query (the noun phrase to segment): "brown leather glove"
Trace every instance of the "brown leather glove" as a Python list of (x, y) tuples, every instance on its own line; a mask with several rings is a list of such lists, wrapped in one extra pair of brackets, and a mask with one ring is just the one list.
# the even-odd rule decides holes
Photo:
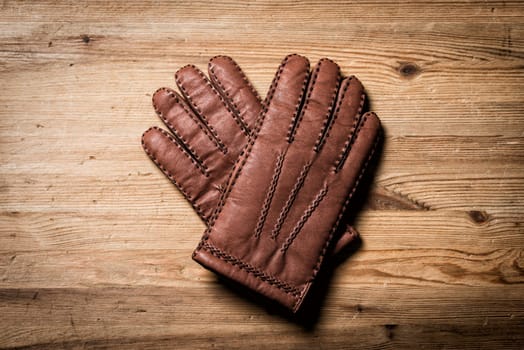
[[(153, 104), (155, 111), (172, 133), (172, 135), (157, 127), (150, 128), (142, 135), (142, 145), (147, 154), (163, 172), (179, 189), (205, 223), (209, 225), (209, 219), (216, 208), (228, 176), (254, 127), (257, 118), (262, 110), (262, 102), (259, 96), (240, 68), (231, 58), (224, 56), (216, 56), (209, 61), (208, 70), (210, 80), (194, 66), (190, 65), (184, 67), (175, 74), (176, 82), (183, 96), (168, 88), (161, 88), (153, 95)], [(358, 234), (349, 224), (338, 240), (334, 250), (335, 254), (351, 243)]]
[(282, 304), (295, 312), (299, 309), (320, 267), (335, 230), (376, 146), (380, 132), (380, 121), (374, 113), (361, 114), (364, 98), (362, 84), (354, 77), (341, 79), (339, 67), (328, 59), (321, 59), (311, 74), (308, 59), (297, 55), (286, 56), (279, 68), (264, 104), (264, 109), (253, 128), (248, 144), (238, 157), (215, 211), (209, 221), (209, 226), (193, 255), (194, 259), (205, 267), (244, 285)]

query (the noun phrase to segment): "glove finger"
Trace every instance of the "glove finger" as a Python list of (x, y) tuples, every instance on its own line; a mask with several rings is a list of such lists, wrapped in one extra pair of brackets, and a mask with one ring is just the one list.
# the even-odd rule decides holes
[(165, 175), (169, 178), (192, 205), (200, 217), (207, 223), (209, 218), (217, 204), (220, 193), (218, 188), (214, 187), (210, 181), (208, 169), (196, 155), (191, 153), (187, 146), (180, 140), (168, 134), (166, 131), (156, 127), (153, 127), (144, 132), (142, 139), (142, 146), (146, 153)]
[(354, 241), (359, 235), (358, 231), (356, 229), (349, 225), (346, 226), (346, 231), (341, 235), (335, 243), (332, 253), (333, 256), (338, 256), (343, 251), (350, 245), (354, 242)]
[(183, 143), (188, 150), (205, 164), (209, 170), (210, 176), (218, 176), (215, 170), (225, 162), (223, 154), (225, 151), (225, 146), (218, 141), (214, 136), (212, 132), (194, 113), (181, 97), (174, 91), (168, 88), (161, 88), (154, 93), (152, 100), (153, 106), (157, 114), (174, 135)]
[(380, 138), (381, 130), (380, 121), (375, 113), (368, 112), (362, 116), (357, 128), (353, 134), (350, 142), (348, 142), (338, 159), (336, 165), (336, 169), (340, 175), (338, 181), (351, 185), (352, 190), (350, 196), (352, 195), (369, 161), (372, 156)]
[(313, 70), (310, 80), (305, 100), (301, 112), (294, 122), (289, 138), (294, 142), (300, 143), (300, 147), (309, 148), (313, 149), (322, 134), (323, 127), (327, 125), (336, 101), (338, 88), (340, 81), (340, 69), (338, 65), (329, 59), (321, 59)]
[(262, 101), (259, 95), (238, 65), (233, 59), (227, 56), (215, 56), (209, 62), (208, 67), (208, 71), (211, 82), (215, 88), (224, 98), (229, 104), (231, 108), (248, 130), (252, 130), (257, 119), (262, 109)]
[(294, 54), (287, 56), (282, 62), (276, 74), (264, 103), (265, 111), (256, 128), (255, 132), (261, 137), (265, 139), (274, 145), (283, 145), (290, 132), (292, 122), (296, 117), (302, 102), (309, 76), (309, 61), (304, 57)]
[(235, 114), (226, 101), (216, 90), (202, 72), (194, 66), (188, 65), (176, 72), (175, 77), (178, 86), (191, 107), (199, 117), (208, 127), (214, 134), (218, 141), (224, 145), (226, 152), (231, 159), (236, 159), (246, 142), (249, 131), (240, 118)]
[(351, 139), (357, 129), (365, 99), (363, 87), (359, 80), (354, 77), (342, 79), (333, 115), (324, 129), (320, 138), (317, 144), (317, 149), (319, 153), (316, 163), (321, 163), (318, 168), (329, 168), (334, 169), (334, 160), (338, 161), (341, 156), (341, 152), (351, 143)]

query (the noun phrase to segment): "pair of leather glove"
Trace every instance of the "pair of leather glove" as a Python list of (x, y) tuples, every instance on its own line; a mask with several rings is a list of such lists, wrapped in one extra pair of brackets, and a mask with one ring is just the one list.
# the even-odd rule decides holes
[(342, 78), (339, 66), (329, 59), (321, 59), (311, 71), (307, 58), (294, 54), (286, 57), (279, 67), (264, 102), (259, 96), (237, 64), (230, 57), (218, 56), (211, 59), (208, 68), (209, 78), (193, 65), (184, 66), (174, 75), (181, 94), (167, 88), (161, 88), (153, 95), (153, 106), (171, 133), (153, 126), (143, 134), (142, 145), (147, 154), (183, 194), (208, 226), (192, 258), (205, 267), (280, 303), (295, 312), (300, 308), (328, 252), (336, 252), (351, 242), (357, 233), (349, 226), (345, 226), (345, 234), (334, 235), (348, 204), (377, 145), (381, 129), (379, 120), (374, 113), (362, 113), (365, 97), (362, 85), (355, 77)]

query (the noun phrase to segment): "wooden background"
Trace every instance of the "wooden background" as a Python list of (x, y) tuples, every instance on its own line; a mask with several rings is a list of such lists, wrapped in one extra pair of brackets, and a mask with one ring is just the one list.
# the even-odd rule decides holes
[[(172, 2), (1, 1), (0, 7), (0, 341), (0, 348), (186, 348), (190, 349), (473, 348), (502, 349), (524, 347), (524, 3), (520, 1), (466, 1), (244, 2), (227, 1), (214, 4), (196, 0)], [(160, 124), (151, 107), (151, 94), (160, 86), (174, 86), (173, 72), (189, 62), (205, 69), (210, 56), (223, 53), (235, 57), (263, 96), (282, 57), (293, 52), (307, 56), (313, 62), (326, 55), (339, 63), (345, 74), (356, 74), (365, 85), (373, 108), (383, 120), (387, 139), (366, 200), (354, 223), (362, 234), (362, 245), (335, 267), (317, 312), (300, 319), (290, 318), (229, 287), (191, 260), (190, 255), (204, 227), (182, 196), (145, 156), (140, 145), (140, 135), (149, 125)]]

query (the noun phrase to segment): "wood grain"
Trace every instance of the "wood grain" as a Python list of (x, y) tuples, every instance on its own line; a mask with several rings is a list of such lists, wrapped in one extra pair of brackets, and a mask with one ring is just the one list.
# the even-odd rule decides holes
[[(524, 26), (524, 3), (520, 1), (448, 1), (372, 1), (236, 2), (181, 1), (172, 3), (117, 1), (112, 2), (6, 1), (0, 4), (0, 235), (0, 349), (106, 348), (145, 349), (168, 348), (219, 349), (454, 348), (516, 349), (524, 346)], [(223, 282), (191, 261), (190, 254), (205, 227), (183, 198), (144, 155), (139, 142), (141, 133), (151, 125), (160, 125), (151, 107), (151, 94), (160, 86), (174, 86), (173, 72), (189, 62), (205, 69), (208, 59), (217, 53), (233, 56), (263, 96), (282, 57), (294, 51), (314, 60), (327, 56), (339, 63), (345, 75), (354, 74), (365, 84), (371, 108), (379, 114), (385, 129), (385, 143), (375, 170), (357, 201), (359, 210), (353, 220), (363, 239), (358, 247), (330, 265), (316, 295), (315, 310), (297, 320)]]

